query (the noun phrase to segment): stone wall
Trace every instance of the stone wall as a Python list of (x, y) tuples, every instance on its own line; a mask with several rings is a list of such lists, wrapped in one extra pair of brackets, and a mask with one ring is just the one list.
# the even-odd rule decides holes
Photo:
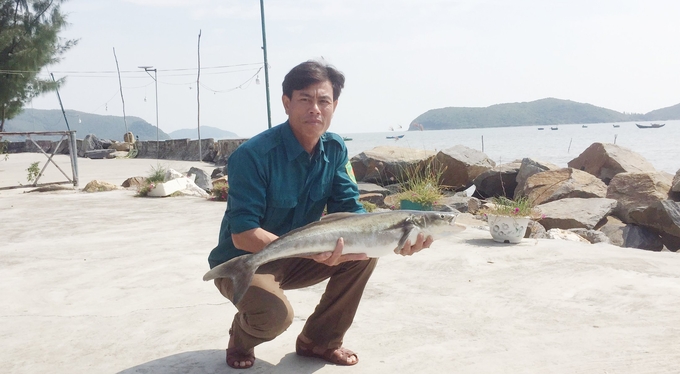
[[(194, 161), (199, 161), (199, 151), (198, 140), (181, 139), (173, 139), (156, 142), (155, 140), (149, 141), (139, 141), (136, 143), (138, 151), (136, 158), (160, 159)], [(201, 140), (201, 155), (202, 161), (214, 163), (218, 166), (226, 165), (226, 162), (231, 153), (247, 139), (227, 139), (215, 141), (214, 139), (210, 138)], [(26, 139), (25, 141), (15, 142), (8, 142), (7, 153), (40, 152), (37, 148), (30, 140)], [(50, 154), (57, 145), (58, 141), (42, 140), (38, 140), (37, 142), (46, 153)], [(68, 141), (63, 141), (56, 154), (69, 154)], [(78, 149), (82, 148), (82, 140), (78, 138), (77, 143)]]

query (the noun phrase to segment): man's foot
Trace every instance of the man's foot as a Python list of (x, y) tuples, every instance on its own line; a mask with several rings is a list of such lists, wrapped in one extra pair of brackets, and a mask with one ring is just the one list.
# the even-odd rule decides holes
[(245, 369), (249, 368), (253, 366), (255, 361), (254, 348), (246, 351), (242, 349), (235, 347), (234, 340), (232, 335), (232, 331), (230, 328), (229, 332), (230, 336), (228, 347), (226, 351), (226, 361), (229, 366), (236, 369)]
[(301, 334), (298, 337), (296, 344), (296, 353), (301, 356), (320, 358), (324, 360), (337, 365), (350, 366), (354, 365), (358, 363), (358, 356), (350, 350), (342, 347), (336, 348), (326, 348), (314, 346), (312, 341)]

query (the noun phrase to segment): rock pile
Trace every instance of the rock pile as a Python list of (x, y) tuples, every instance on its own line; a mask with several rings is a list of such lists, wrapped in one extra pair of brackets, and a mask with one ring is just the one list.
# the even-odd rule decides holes
[[(433, 154), (394, 146), (378, 147), (350, 159), (358, 181), (372, 183), (385, 187), (404, 180), (397, 178), (397, 172), (408, 165), (422, 165), (436, 161), (443, 167), (442, 184), (452, 194), (475, 186), (474, 196), (462, 198), (459, 192), (447, 199), (451, 206), (438, 208), (445, 209), (454, 208), (474, 214), (484, 202), (480, 200), (498, 196), (513, 198), (525, 196), (545, 214), (538, 227), (533, 226), (529, 233), (535, 237), (566, 237), (575, 235), (592, 243), (605, 241), (619, 246), (655, 250), (666, 248), (673, 251), (680, 250), (680, 170), (674, 175), (657, 171), (645, 158), (629, 149), (612, 144), (594, 143), (577, 157), (569, 162), (566, 168), (528, 158), (498, 165), (482, 152), (459, 145)], [(362, 195), (362, 199), (377, 200), (373, 192), (370, 196)], [(467, 204), (460, 202), (466, 198)], [(365, 184), (362, 192), (367, 190)]]

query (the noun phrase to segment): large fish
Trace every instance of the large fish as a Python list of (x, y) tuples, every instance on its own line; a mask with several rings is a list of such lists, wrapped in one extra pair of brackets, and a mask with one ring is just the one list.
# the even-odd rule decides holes
[(343, 254), (354, 253), (364, 253), (369, 257), (380, 257), (392, 252), (399, 253), (408, 238), (413, 244), (419, 232), (435, 237), (438, 235), (463, 231), (464, 227), (454, 224), (457, 213), (432, 212), (397, 210), (388, 212), (358, 214), (352, 213), (336, 213), (328, 215), (318, 221), (288, 232), (269, 244), (259, 252), (240, 256), (232, 259), (213, 268), (204, 275), (203, 280), (206, 281), (218, 278), (231, 278), (234, 290), (233, 303), (238, 303), (247, 289), (258, 267), (269, 262), (284, 258), (295, 257), (302, 257), (320, 253), (333, 251), (339, 238), (344, 238)]

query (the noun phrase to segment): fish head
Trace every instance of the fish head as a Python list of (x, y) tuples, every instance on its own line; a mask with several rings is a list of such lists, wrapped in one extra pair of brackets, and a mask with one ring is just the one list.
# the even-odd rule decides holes
[(428, 234), (443, 233), (451, 234), (463, 231), (465, 229), (463, 226), (455, 224), (455, 220), (459, 213), (445, 212), (437, 212), (431, 211), (429, 212), (421, 212), (418, 214), (413, 214), (411, 221), (414, 225), (420, 228), (420, 230)]

